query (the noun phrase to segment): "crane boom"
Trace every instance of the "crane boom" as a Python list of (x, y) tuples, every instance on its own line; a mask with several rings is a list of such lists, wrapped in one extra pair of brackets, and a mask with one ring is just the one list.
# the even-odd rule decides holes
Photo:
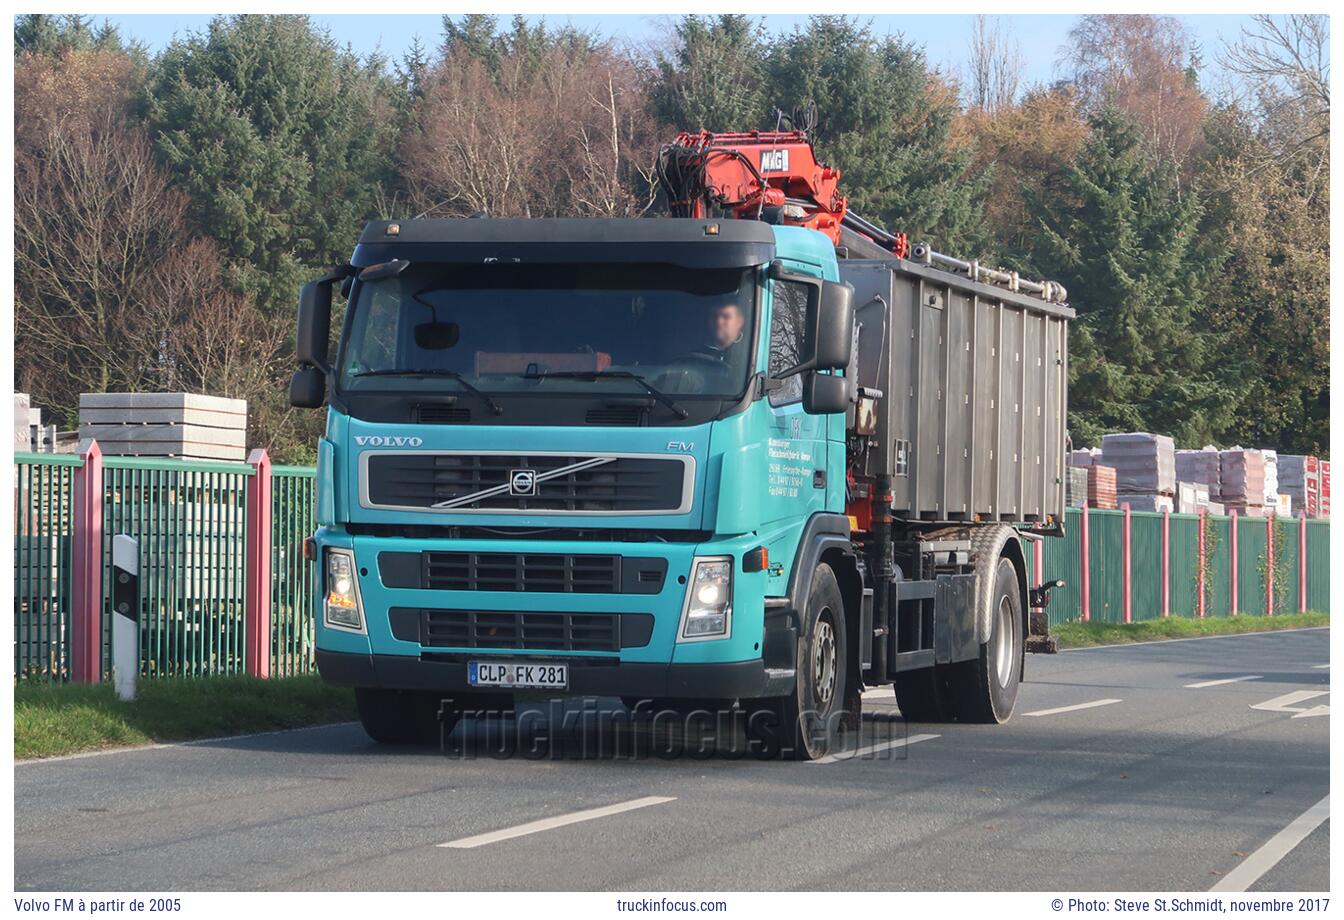
[(1053, 303), (1066, 303), (1067, 292), (1063, 285), (1050, 281), (1027, 281), (1013, 272), (981, 266), (978, 262), (942, 255), (924, 243), (912, 247), (906, 233), (888, 231), (852, 212), (840, 187), (840, 169), (820, 163), (806, 130), (735, 132), (682, 132), (660, 151), (656, 172), (673, 216), (702, 219), (720, 212), (736, 219), (757, 219), (816, 230), (828, 236), (837, 247), (859, 246), (963, 274), (976, 281), (1028, 293)]

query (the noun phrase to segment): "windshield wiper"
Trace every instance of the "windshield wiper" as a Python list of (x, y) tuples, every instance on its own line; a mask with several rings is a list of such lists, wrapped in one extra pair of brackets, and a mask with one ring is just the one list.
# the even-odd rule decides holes
[(669, 397), (653, 386), (644, 376), (628, 371), (605, 370), (599, 371), (538, 371), (525, 372), (522, 376), (527, 379), (561, 378), (580, 379), (629, 379), (641, 385), (651, 397), (669, 409), (680, 419), (686, 419), (689, 413)]
[(352, 378), (383, 376), (418, 376), (445, 377), (455, 380), (466, 390), (483, 400), (495, 416), (503, 415), (503, 408), (492, 398), (469, 382), (462, 373), (445, 369), (376, 369), (352, 374)]

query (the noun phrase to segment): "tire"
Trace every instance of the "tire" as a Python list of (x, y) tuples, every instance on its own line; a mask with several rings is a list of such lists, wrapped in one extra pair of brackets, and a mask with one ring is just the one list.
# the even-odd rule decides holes
[(460, 718), (461, 710), (451, 707), (445, 709), (443, 721), (439, 719), (438, 694), (381, 688), (355, 688), (358, 717), (369, 738), (379, 743), (393, 745), (425, 744), (437, 740), (440, 725), (449, 733)]
[(748, 715), (748, 730), (761, 756), (811, 760), (826, 756), (838, 743), (847, 692), (848, 651), (843, 597), (832, 568), (823, 562), (814, 571), (807, 608), (803, 613), (795, 665), (796, 677), (793, 690), (784, 696), (744, 702)]
[(941, 665), (900, 672), (895, 676), (894, 687), (898, 708), (907, 721), (923, 723), (940, 723), (952, 721), (957, 715), (952, 690), (948, 685), (949, 676), (947, 666)]
[(954, 682), (959, 720), (965, 722), (993, 724), (1006, 722), (1012, 715), (1021, 680), (1025, 648), (1024, 619), (1016, 567), (1010, 558), (1000, 557), (994, 569), (992, 589), (988, 594), (990, 631), (987, 641), (980, 644), (978, 658), (955, 665)]

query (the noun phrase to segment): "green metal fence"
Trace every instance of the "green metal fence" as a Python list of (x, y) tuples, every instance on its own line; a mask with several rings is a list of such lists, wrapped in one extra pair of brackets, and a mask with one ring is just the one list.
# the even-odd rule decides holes
[(32, 679), (62, 680), (69, 677), (68, 636), (70, 619), (71, 535), (73, 527), (74, 474), (80, 465), (78, 457), (63, 455), (16, 454), (15, 485), (14, 573), (15, 599), (14, 647), (16, 675)]
[[(110, 560), (111, 537), (124, 532), (139, 540), (142, 595), (142, 672), (147, 675), (201, 675), (244, 671), (247, 494), (256, 473), (250, 464), (107, 457), (103, 459), (103, 559)], [(68, 680), (75, 478), (83, 462), (71, 455), (17, 454), (15, 472), (15, 677)], [(282, 676), (313, 671), (313, 598), (315, 567), (303, 559), (303, 542), (314, 530), (315, 474), (313, 468), (277, 466), (271, 470), (271, 673)], [(1297, 610), (1299, 519), (1276, 524), (1274, 573), (1268, 571), (1266, 520), (1241, 517), (1238, 526), (1238, 611), (1263, 614), (1266, 601), (1265, 578), (1275, 577), (1275, 612)], [(1099, 622), (1123, 621), (1123, 511), (1089, 511), (1090, 618)], [(1063, 578), (1066, 587), (1053, 592), (1049, 611), (1052, 624), (1079, 620), (1082, 606), (1081, 512), (1069, 509), (1064, 538), (1043, 540), (1041, 580)], [(1161, 616), (1161, 515), (1137, 512), (1131, 514), (1131, 611), (1135, 621)], [(1199, 608), (1199, 516), (1172, 514), (1169, 519), (1169, 603), (1172, 616), (1194, 616)], [(1211, 516), (1205, 520), (1205, 614), (1228, 616), (1231, 598), (1231, 519)], [(1307, 608), (1329, 610), (1329, 520), (1307, 521)], [(110, 671), (110, 598), (104, 596), (104, 674)], [(110, 593), (111, 571), (104, 569), (105, 595)]]
[(246, 491), (253, 467), (243, 463), (109, 457), (103, 459), (104, 511), (104, 673), (110, 671), (111, 584), (111, 541), (115, 534), (127, 534), (138, 541), (141, 597), (141, 673), (147, 676), (190, 676), (241, 673), (244, 666), (244, 581), (246, 546)]
[(272, 469), (272, 606), (272, 673), (281, 676), (311, 672), (314, 668), (314, 626), (312, 610), (315, 566), (303, 559), (303, 541), (314, 532), (315, 472), (313, 468), (277, 466)]

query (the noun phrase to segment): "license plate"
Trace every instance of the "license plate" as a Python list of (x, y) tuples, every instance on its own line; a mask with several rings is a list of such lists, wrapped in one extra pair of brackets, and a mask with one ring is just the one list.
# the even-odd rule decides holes
[(469, 661), (468, 666), (468, 681), (470, 685), (519, 688), (568, 689), (568, 666), (564, 664), (544, 664), (521, 662), (491, 662)]

